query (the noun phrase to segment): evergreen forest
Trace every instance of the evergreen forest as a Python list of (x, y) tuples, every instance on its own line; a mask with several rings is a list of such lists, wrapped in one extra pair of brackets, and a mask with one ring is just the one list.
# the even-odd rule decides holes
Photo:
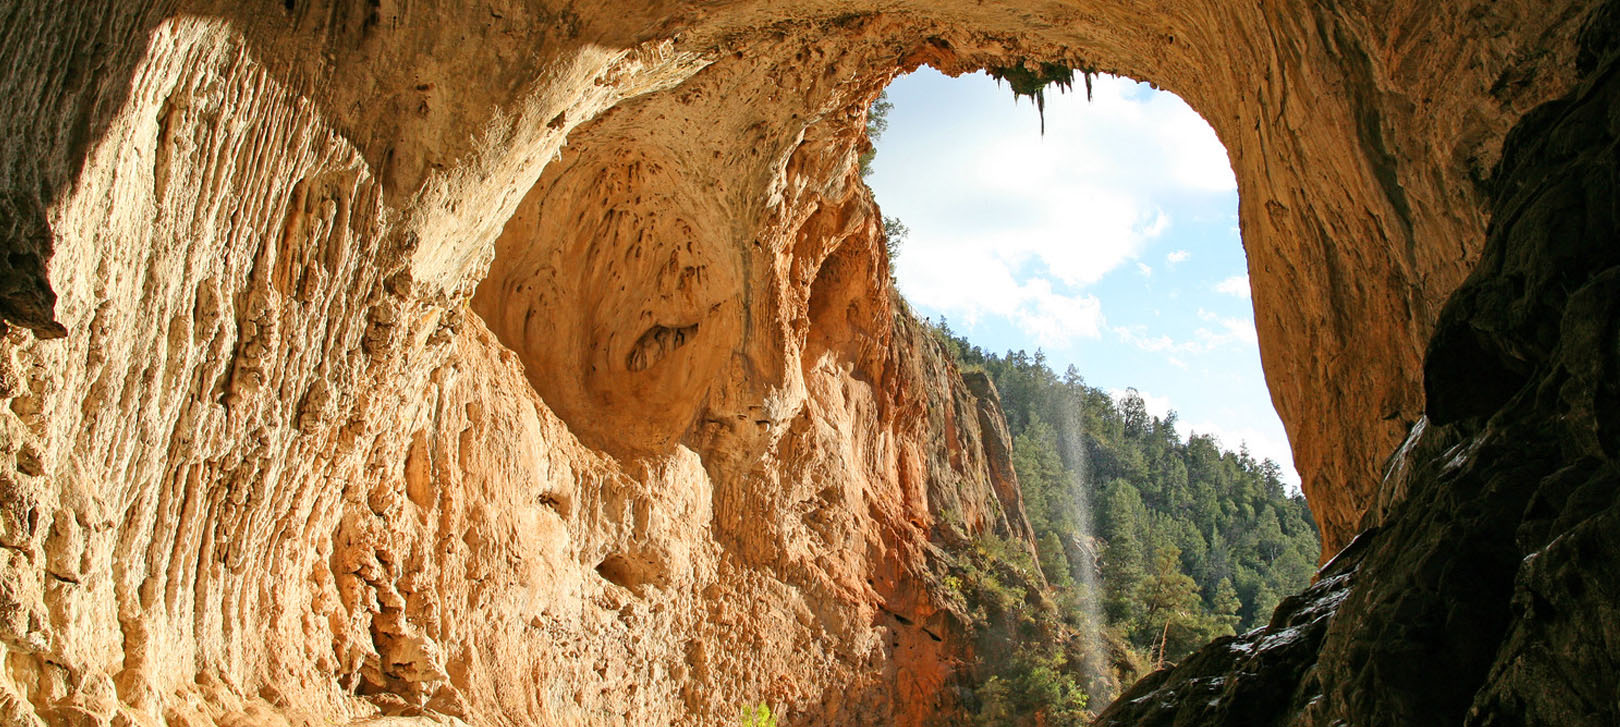
[(1258, 461), (1242, 446), (1235, 452), (1208, 434), (1178, 432), (1176, 415), (1152, 416), (1135, 389), (1118, 398), (1087, 383), (1073, 366), (1059, 376), (1040, 352), (989, 353), (959, 337), (943, 322), (926, 324), (964, 372), (982, 371), (998, 389), (1013, 441), (1013, 462), (1037, 545), (1034, 557), (996, 533), (979, 534), (948, 579), (978, 623), (980, 663), (969, 705), (979, 724), (1084, 724), (1117, 690), (1156, 668), (1172, 665), (1209, 641), (1264, 625), (1281, 597), (1308, 586), (1319, 551), (1319, 537), (1303, 495), (1285, 488), (1280, 466), (1270, 459)]

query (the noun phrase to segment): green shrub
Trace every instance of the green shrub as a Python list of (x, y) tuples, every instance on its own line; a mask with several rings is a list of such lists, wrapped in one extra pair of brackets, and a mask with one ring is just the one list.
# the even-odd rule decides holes
[(739, 723), (743, 727), (777, 727), (778, 723), (775, 716), (768, 705), (762, 703), (752, 708), (743, 708)]

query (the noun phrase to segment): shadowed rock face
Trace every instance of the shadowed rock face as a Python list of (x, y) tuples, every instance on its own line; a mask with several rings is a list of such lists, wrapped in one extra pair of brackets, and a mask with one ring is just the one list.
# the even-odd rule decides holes
[(1492, 221), (1481, 262), (1443, 310), (1424, 368), (1429, 414), (1399, 453), (1384, 484), (1389, 507), (1368, 517), (1380, 521), (1325, 569), (1315, 587), (1281, 605), (1267, 628), (1212, 644), (1179, 667), (1144, 679), (1102, 716), (1101, 725), (1330, 725), (1334, 724), (1611, 725), (1620, 721), (1616, 698), (1620, 535), (1620, 441), (1612, 425), (1620, 399), (1620, 249), (1620, 28), (1613, 4), (1587, 28), (1579, 64), (1585, 79), (1570, 95), (1527, 114), (1510, 135), (1491, 187)]
[[(1614, 601), (1571, 575), (1612, 568), (1613, 543), (1562, 513), (1602, 511), (1610, 426), (1612, 328), (1563, 329), (1558, 321), (1607, 321), (1595, 254), (1576, 243), (1572, 219), (1608, 234), (1593, 197), (1573, 216), (1563, 192), (1614, 195), (1585, 176), (1533, 175), (1609, 136), (1593, 111), (1530, 117), (1560, 143), (1501, 145), (1526, 112), (1598, 73), (1597, 49), (1581, 55), (1575, 37), (1597, 3), (1049, 2), (543, 3), (536, 0), (10, 2), (0, 22), (0, 320), (0, 640), (8, 651), (0, 708), (6, 722), (330, 723), (386, 714), (513, 724), (718, 724), (744, 704), (770, 702), (801, 724), (930, 724), (953, 713), (951, 682), (968, 648), (938, 601), (936, 520), (949, 509), (972, 528), (1024, 533), (996, 406), (969, 387), (891, 298), (877, 212), (856, 171), (864, 109), (893, 75), (927, 62), (950, 73), (1047, 61), (1135, 75), (1179, 93), (1211, 122), (1233, 158), (1264, 363), (1330, 554), (1366, 523), (1384, 525), (1359, 557), (1348, 596), (1321, 632), (1324, 714), (1417, 719), (1479, 703), (1554, 710), (1528, 680), (1609, 668), (1592, 622), (1568, 614)], [(1418, 661), (1399, 649), (1468, 630), (1502, 635), (1446, 657), (1453, 673), (1502, 688), (1380, 708), (1372, 691)], [(1488, 222), (1532, 242), (1488, 257), (1437, 328), (1441, 307), (1481, 257)], [(1497, 605), (1436, 625), (1406, 617), (1473, 601)], [(1381, 465), (1426, 408), (1432, 420), (1381, 479)]]

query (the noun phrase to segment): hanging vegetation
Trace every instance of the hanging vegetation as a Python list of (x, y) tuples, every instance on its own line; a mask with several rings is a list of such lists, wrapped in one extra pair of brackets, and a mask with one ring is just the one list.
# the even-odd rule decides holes
[[(1036, 62), (1032, 70), (1028, 61), (1020, 61), (1016, 66), (991, 67), (986, 70), (998, 83), (1006, 81), (1016, 97), (1031, 97), (1036, 104), (1041, 121), (1041, 132), (1044, 136), (1044, 119), (1045, 91), (1048, 86), (1056, 85), (1060, 91), (1072, 90), (1076, 69), (1062, 64), (1045, 62)], [(1087, 66), (1080, 69), (1086, 89), (1088, 103), (1092, 98), (1093, 80), (1098, 71), (1093, 67)]]

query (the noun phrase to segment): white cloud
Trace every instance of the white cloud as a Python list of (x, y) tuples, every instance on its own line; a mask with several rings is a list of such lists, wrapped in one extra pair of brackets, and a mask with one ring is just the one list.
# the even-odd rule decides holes
[(1121, 340), (1144, 351), (1184, 356), (1203, 354), (1233, 344), (1257, 345), (1257, 337), (1252, 320), (1219, 316), (1200, 308), (1198, 318), (1212, 325), (1196, 328), (1190, 340), (1177, 340), (1165, 334), (1152, 335), (1141, 325), (1111, 327), (1111, 331)]
[[(1113, 157), (1127, 163), (1138, 163), (1151, 174), (1160, 175), (1159, 188), (1174, 187), (1203, 191), (1232, 191), (1237, 187), (1225, 147), (1205, 119), (1173, 94), (1148, 93), (1146, 86), (1125, 78), (1102, 76), (1095, 80), (1093, 99), (1087, 103), (1084, 94), (1066, 94), (1048, 98), (1048, 133), (1062, 133), (1060, 123), (1053, 123), (1053, 119), (1090, 115), (1095, 121), (1093, 131), (1111, 132)], [(1140, 142), (1151, 140), (1151, 145)]]
[(1284, 482), (1297, 489), (1301, 479), (1292, 466), (1292, 453), (1285, 435), (1279, 426), (1275, 429), (1250, 426), (1221, 425), (1207, 421), (1201, 421), (1193, 425), (1180, 428), (1181, 432), (1186, 435), (1193, 433), (1213, 435), (1223, 448), (1236, 452), (1246, 443), (1252, 456), (1258, 461), (1271, 458), (1281, 465)]
[(1160, 237), (1170, 226), (1170, 217), (1162, 210), (1157, 210), (1152, 220), (1149, 224), (1142, 232), (1143, 236), (1150, 239), (1154, 239)]
[(1234, 343), (1257, 344), (1257, 337), (1253, 321), (1249, 319), (1224, 317), (1200, 309), (1199, 318), (1212, 325), (1213, 330), (1209, 327), (1200, 327), (1193, 332), (1197, 350), (1208, 351)]
[(1100, 302), (1095, 296), (1087, 295), (1068, 296), (1052, 292), (1045, 280), (1034, 279), (1024, 289), (1024, 301), (1012, 317), (1020, 329), (1035, 338), (1038, 345), (1047, 348), (1065, 348), (1076, 338), (1099, 338), (1104, 322)]
[[(1155, 201), (1177, 194), (1229, 190), (1232, 185), (1211, 184), (1209, 171), (1200, 169), (1215, 157), (1229, 178), (1224, 149), (1199, 116), (1172, 95), (1147, 93), (1146, 87), (1124, 78), (1099, 77), (1091, 103), (1082, 92), (1048, 95), (1045, 136), (1035, 133), (1034, 112), (1025, 105), (1008, 121), (1005, 106), (995, 112), (960, 108), (945, 116), (931, 137), (902, 139), (897, 131), (885, 136), (880, 156), (894, 160), (878, 166), (873, 182), (886, 213), (898, 216), (912, 227), (907, 258), (921, 245), (949, 249), (968, 243), (993, 249), (1022, 278), (1038, 267), (1068, 286), (1088, 286), (1125, 264), (1139, 259), (1151, 242), (1162, 237), (1175, 222)], [(986, 78), (972, 77), (964, 81), (994, 87)], [(921, 83), (933, 83), (931, 70), (923, 70)], [(901, 284), (913, 282), (902, 265)], [(1073, 139), (1098, 140), (1103, 143), (1067, 143)]]
[(1221, 281), (1214, 286), (1215, 292), (1236, 297), (1249, 298), (1251, 294), (1249, 277), (1245, 274), (1229, 277)]
[(1213, 322), (1219, 327), (1213, 331), (1206, 328), (1199, 328), (1194, 333), (1195, 337), (1203, 346), (1205, 351), (1232, 343), (1257, 344), (1257, 335), (1252, 321), (1238, 318), (1219, 318)]
[[(1232, 189), (1224, 149), (1200, 117), (1173, 95), (1152, 93), (1129, 79), (1097, 78), (1092, 102), (1082, 93), (1048, 95), (1045, 136), (1034, 133), (1037, 122), (1026, 104), (1008, 121), (1007, 109), (959, 108), (929, 117), (944, 120), (922, 137), (892, 131), (883, 139), (882, 154), (893, 162), (878, 165), (873, 181), (886, 214), (898, 216), (912, 229), (897, 267), (899, 287), (911, 301), (971, 323), (985, 316), (1000, 316), (1047, 343), (1098, 336), (1106, 329), (1099, 305), (1084, 290), (1116, 270), (1133, 265), (1138, 274), (1151, 277), (1153, 269), (1142, 259), (1151, 243), (1165, 235), (1174, 220), (1155, 200)], [(1180, 249), (1167, 256), (1171, 264), (1189, 259), (1191, 253)], [(1037, 311), (1058, 311), (1056, 321), (1037, 322)], [(1107, 143), (1059, 143), (1059, 139), (1103, 140)], [(945, 82), (925, 75), (918, 83)], [(1043, 288), (1031, 284), (1043, 278), (1050, 282)], [(974, 77), (968, 82), (989, 84), (988, 79)]]
[(1172, 171), (1175, 179), (1188, 187), (1211, 191), (1226, 191), (1236, 189), (1235, 178), (1225, 149), (1205, 120), (1183, 103), (1172, 104), (1155, 104), (1170, 107), (1158, 110), (1163, 115), (1159, 132), (1165, 139), (1167, 150), (1176, 161)]
[(1167, 261), (1171, 264), (1175, 264), (1183, 262), (1190, 258), (1191, 253), (1185, 250), (1176, 250), (1171, 252), (1167, 256)]
[(1100, 300), (1094, 295), (1057, 291), (1050, 280), (1037, 276), (1019, 282), (1008, 262), (982, 246), (951, 246), (948, 253), (932, 252), (927, 255), (909, 254), (899, 262), (902, 286), (911, 302), (938, 311), (971, 326), (986, 316), (997, 316), (1007, 320), (1043, 347), (1063, 348), (1079, 338), (1098, 338), (1105, 326)]
[[(1169, 396), (1158, 396), (1138, 390), (1137, 394), (1142, 399), (1146, 409), (1150, 415), (1163, 419), (1167, 417), (1172, 408)], [(1129, 393), (1123, 389), (1110, 389), (1109, 393), (1116, 403), (1122, 402)]]
[(1144, 326), (1119, 326), (1111, 329), (1117, 336), (1127, 343), (1149, 352), (1166, 352), (1195, 353), (1199, 351), (1191, 351), (1184, 348), (1185, 344), (1179, 344), (1168, 336), (1164, 335), (1152, 336), (1147, 335)]

